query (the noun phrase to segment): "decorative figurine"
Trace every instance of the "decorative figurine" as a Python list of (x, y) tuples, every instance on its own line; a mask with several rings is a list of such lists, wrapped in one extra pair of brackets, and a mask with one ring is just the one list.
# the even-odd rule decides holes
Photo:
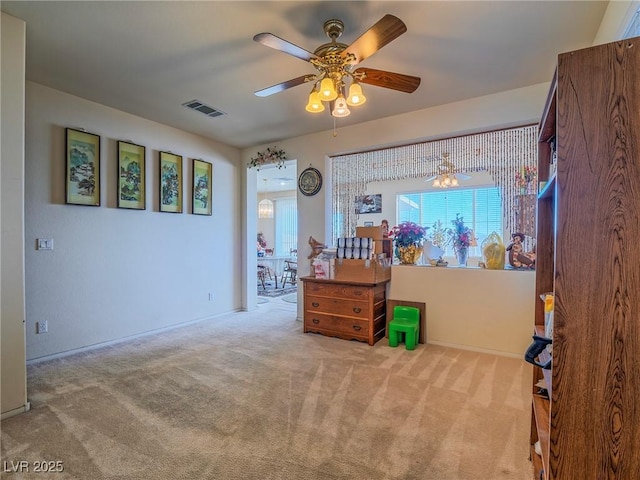
[(388, 238), (389, 234), (389, 225), (388, 220), (384, 219), (381, 222), (382, 232), (383, 238)]
[(536, 256), (535, 252), (525, 252), (522, 243), (524, 240), (524, 233), (517, 232), (512, 234), (512, 243), (505, 249), (508, 253), (508, 260), (510, 265), (515, 268), (529, 268), (531, 269), (535, 268), (535, 262)]
[(327, 248), (327, 246), (316, 240), (311, 236), (310, 235), (308, 242), (311, 248), (311, 253), (308, 257), (308, 259), (312, 259), (316, 257), (322, 253), (323, 249)]

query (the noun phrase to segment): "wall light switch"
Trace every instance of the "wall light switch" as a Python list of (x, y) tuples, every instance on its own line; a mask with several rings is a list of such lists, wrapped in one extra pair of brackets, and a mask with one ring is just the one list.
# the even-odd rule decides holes
[(53, 250), (53, 239), (37, 239), (37, 250)]

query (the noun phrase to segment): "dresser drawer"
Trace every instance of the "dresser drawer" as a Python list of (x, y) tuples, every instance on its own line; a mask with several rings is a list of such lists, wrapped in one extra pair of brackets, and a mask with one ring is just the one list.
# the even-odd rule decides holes
[(368, 300), (370, 297), (371, 291), (370, 287), (353, 285), (330, 284), (307, 282), (305, 286), (305, 293), (308, 295), (334, 297)]
[(328, 314), (306, 311), (304, 317), (305, 331), (317, 331), (334, 332), (345, 336), (362, 337), (367, 338), (369, 335), (370, 322), (365, 319), (361, 319), (345, 317), (340, 317)]
[(346, 299), (307, 295), (305, 298), (304, 310), (322, 313), (329, 313), (341, 316), (346, 316), (357, 317), (367, 319), (370, 317), (370, 313), (369, 302), (365, 300)]

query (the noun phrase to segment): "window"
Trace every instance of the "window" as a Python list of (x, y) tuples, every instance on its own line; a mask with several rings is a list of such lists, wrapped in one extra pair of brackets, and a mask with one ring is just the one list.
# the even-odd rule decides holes
[(291, 250), (297, 248), (297, 202), (294, 196), (289, 198), (279, 198), (275, 200), (275, 255), (289, 255)]
[[(447, 190), (432, 192), (426, 192), (406, 193), (397, 195), (397, 216), (398, 222), (411, 221), (431, 228), (426, 232), (428, 233), (435, 222), (440, 220), (444, 228), (448, 228), (452, 226), (451, 222), (458, 213), (463, 217), (466, 225), (473, 230), (477, 239), (478, 247), (472, 247), (469, 252), (470, 256), (481, 256), (481, 243), (489, 234), (495, 231), (502, 237), (502, 209), (499, 189), (495, 187), (484, 187), (480, 188)], [(448, 245), (446, 255), (453, 255), (453, 249)]]

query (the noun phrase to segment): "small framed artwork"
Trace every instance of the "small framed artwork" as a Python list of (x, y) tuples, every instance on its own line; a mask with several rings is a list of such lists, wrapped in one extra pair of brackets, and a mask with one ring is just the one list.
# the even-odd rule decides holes
[(160, 183), (159, 187), (160, 201), (160, 212), (182, 213), (183, 209), (182, 203), (183, 193), (182, 180), (183, 182), (182, 163), (182, 156), (167, 152), (159, 151), (159, 177)]
[(100, 136), (75, 129), (66, 128), (66, 166), (65, 189), (65, 203), (70, 204), (96, 206), (100, 206)]
[(117, 204), (118, 208), (136, 209), (143, 210), (146, 208), (146, 191), (145, 187), (146, 183), (145, 170), (145, 147), (124, 141), (117, 141), (118, 169), (118, 200)]
[(372, 221), (365, 221), (364, 224), (365, 227), (372, 227), (374, 226), (374, 222)]
[(195, 159), (193, 161), (192, 190), (192, 213), (199, 215), (212, 215), (212, 164), (203, 160)]
[(356, 204), (356, 214), (382, 213), (382, 194), (375, 194), (371, 195), (356, 196), (355, 202)]

